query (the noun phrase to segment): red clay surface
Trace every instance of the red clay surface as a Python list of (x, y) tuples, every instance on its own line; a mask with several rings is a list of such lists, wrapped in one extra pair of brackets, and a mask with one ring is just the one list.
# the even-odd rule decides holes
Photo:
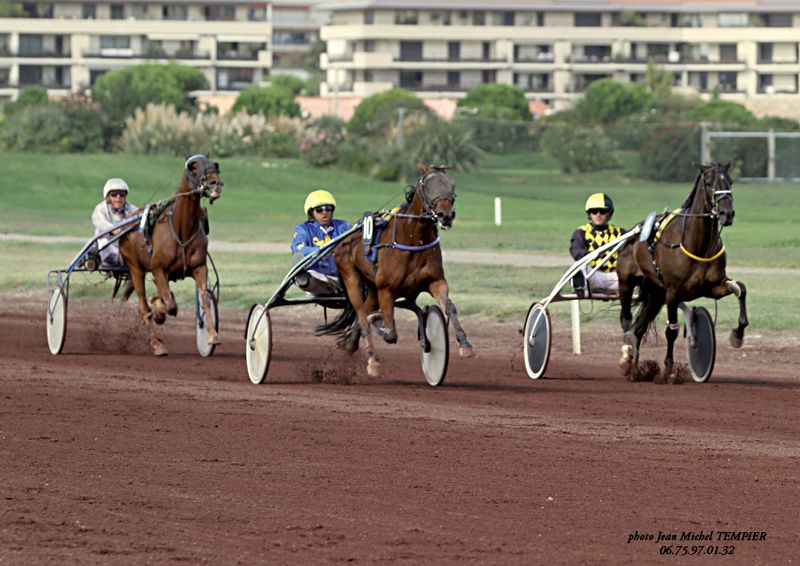
[[(618, 332), (611, 320), (584, 325), (584, 356), (571, 355), (568, 319), (554, 319), (554, 348), (547, 380), (529, 381), (522, 364), (520, 331), (525, 312), (516, 324), (501, 325), (470, 316), (464, 322), (480, 357), (469, 361), (452, 356), (445, 386), (433, 389), (422, 378), (413, 324), (406, 312), (398, 346), (380, 344), (385, 378), (366, 381), (363, 357), (347, 358), (336, 350), (332, 339), (312, 336), (321, 311), (310, 308), (273, 311), (274, 353), (269, 385), (255, 386), (248, 381), (244, 363), (243, 312), (222, 310), (222, 345), (210, 360), (196, 356), (190, 307), (161, 328), (171, 355), (163, 360), (150, 356), (133, 306), (97, 301), (71, 301), (65, 353), (55, 358), (46, 348), (44, 299), (38, 295), (0, 297), (0, 564), (30, 564), (51, 560), (74, 563), (392, 562), (396, 563), (635, 564), (677, 561), (660, 553), (661, 546), (703, 553), (691, 563), (708, 563), (709, 547), (720, 564), (786, 564), (798, 561), (800, 501), (798, 336), (761, 337), (752, 328), (743, 350), (731, 350), (721, 329), (716, 371), (709, 383), (674, 385), (626, 382), (617, 374)], [(766, 533), (763, 540), (719, 540), (722, 531)], [(629, 541), (632, 534), (657, 536), (659, 532), (677, 536), (676, 542)], [(647, 346), (643, 358), (663, 359), (663, 338)], [(679, 540), (683, 532), (701, 533), (713, 540)], [(679, 339), (678, 360), (685, 361), (685, 343)]]

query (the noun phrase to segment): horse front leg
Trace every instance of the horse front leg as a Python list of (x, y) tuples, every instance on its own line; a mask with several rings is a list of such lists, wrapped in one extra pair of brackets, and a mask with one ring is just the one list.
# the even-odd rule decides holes
[(153, 269), (152, 272), (155, 283), (159, 293), (151, 297), (151, 301), (156, 312), (156, 320), (159, 324), (163, 323), (166, 314), (176, 316), (178, 312), (178, 306), (173, 294), (170, 290), (168, 276), (165, 270), (161, 269)]
[(667, 302), (668, 325), (665, 331), (667, 342), (667, 353), (664, 361), (665, 365), (663, 375), (666, 382), (672, 384), (677, 383), (677, 376), (674, 364), (674, 344), (679, 334), (680, 325), (678, 323), (678, 301), (671, 295)]
[(393, 291), (390, 287), (378, 288), (378, 300), (382, 322), (381, 326), (378, 327), (379, 332), (387, 343), (392, 344), (396, 343), (398, 337), (396, 327), (394, 314), (395, 310), (395, 296)]
[(651, 380), (653, 376), (653, 372), (657, 373), (658, 368), (654, 362), (655, 368), (645, 367), (640, 367), (639, 360), (640, 348), (646, 333), (651, 323), (656, 317), (664, 303), (664, 299), (662, 294), (648, 293), (645, 299), (646, 302), (637, 316), (632, 328), (632, 354), (631, 363), (626, 374), (631, 381), (644, 381)]
[(143, 325), (147, 327), (149, 338), (150, 347), (154, 355), (159, 356), (163, 356), (168, 354), (167, 350), (160, 338), (156, 335), (153, 314), (147, 301), (145, 283), (145, 273), (134, 268), (129, 268), (131, 273), (131, 279), (133, 286), (138, 298), (138, 311)]
[(206, 265), (202, 265), (192, 270), (192, 276), (195, 280), (196, 286), (200, 300), (200, 305), (203, 312), (208, 338), (208, 345), (214, 345), (221, 344), (221, 340), (213, 322), (211, 307), (211, 302), (207, 288), (208, 276), (208, 270)]
[(475, 353), (473, 348), (467, 337), (466, 333), (459, 321), (456, 307), (453, 302), (449, 299), (449, 288), (445, 279), (441, 279), (433, 282), (429, 287), (429, 292), (437, 301), (441, 306), (456, 331), (456, 338), (459, 344), (459, 356), (466, 358), (475, 357)]
[(340, 271), (350, 302), (356, 313), (361, 335), (365, 339), (368, 357), (367, 364), (367, 370), (368, 376), (375, 378), (380, 377), (380, 362), (376, 352), (372, 335), (366, 307), (362, 293), (362, 281), (358, 274), (353, 271), (347, 275), (344, 274), (345, 269), (340, 266)]
[(737, 297), (739, 304), (739, 309), (738, 326), (732, 330), (729, 337), (731, 345), (735, 348), (740, 348), (743, 344), (744, 335), (745, 329), (749, 324), (746, 307), (746, 299), (747, 289), (743, 282), (729, 279), (725, 280), (711, 289), (711, 297), (715, 299), (719, 299), (733, 293)]

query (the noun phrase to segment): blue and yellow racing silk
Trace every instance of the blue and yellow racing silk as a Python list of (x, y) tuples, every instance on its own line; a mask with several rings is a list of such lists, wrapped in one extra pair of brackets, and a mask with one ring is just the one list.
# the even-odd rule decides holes
[[(313, 253), (333, 239), (350, 229), (350, 224), (343, 220), (333, 219), (331, 225), (323, 228), (317, 221), (306, 221), (301, 223), (295, 228), (291, 248), (293, 254), (299, 253), (306, 255)], [(312, 268), (326, 275), (336, 275), (337, 271), (332, 253), (311, 268)]]

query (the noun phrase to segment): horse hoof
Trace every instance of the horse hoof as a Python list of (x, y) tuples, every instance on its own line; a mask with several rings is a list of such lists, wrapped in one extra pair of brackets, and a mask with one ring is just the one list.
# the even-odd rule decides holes
[(459, 353), (460, 357), (465, 358), (470, 358), (477, 357), (471, 345), (467, 345), (459, 348)]
[(156, 324), (160, 325), (164, 323), (166, 319), (166, 314), (165, 314), (161, 312), (155, 312), (153, 318), (153, 319)]
[(736, 329), (732, 329), (730, 335), (730, 343), (733, 348), (741, 348), (743, 344), (743, 336), (739, 336)]
[(619, 364), (618, 364), (623, 376), (632, 377), (631, 372), (632, 374), (632, 363), (630, 359), (626, 359), (622, 358), (624, 359), (620, 359)]
[(215, 336), (209, 336), (208, 343), (210, 345), (220, 345), (222, 342), (218, 335), (213, 335)]
[(380, 363), (374, 359), (370, 359), (367, 364), (367, 370), (368, 376), (372, 378), (376, 378), (380, 377)]
[(153, 347), (153, 355), (159, 357), (168, 355), (168, 352), (164, 345), (159, 344), (154, 346)]
[(396, 331), (390, 332), (384, 329), (381, 329), (381, 334), (385, 342), (389, 344), (396, 344), (398, 337)]

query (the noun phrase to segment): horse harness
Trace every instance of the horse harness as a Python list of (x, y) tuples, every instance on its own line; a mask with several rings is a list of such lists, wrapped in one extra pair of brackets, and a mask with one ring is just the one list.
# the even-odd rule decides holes
[[(712, 196), (713, 202), (709, 202), (710, 212), (700, 214), (685, 212), (683, 207), (671, 211), (667, 210), (656, 216), (649, 234), (645, 236), (648, 242), (647, 250), (650, 254), (654, 268), (659, 280), (663, 282), (661, 271), (655, 259), (655, 249), (658, 243), (670, 249), (679, 249), (690, 259), (703, 263), (710, 263), (722, 256), (726, 249), (721, 237), (722, 227), (721, 225), (717, 234), (717, 239), (710, 245), (705, 257), (697, 255), (689, 251), (683, 243), (687, 218), (694, 217), (716, 219), (719, 215), (719, 203), (726, 198), (732, 199), (732, 190), (728, 188), (714, 190)], [(664, 230), (677, 217), (682, 218), (681, 237), (678, 243), (668, 245), (661, 240)], [(720, 248), (718, 252), (708, 255), (715, 246), (719, 242)], [(704, 173), (700, 173), (697, 182), (699, 184)], [(714, 187), (718, 180), (714, 179)], [(652, 229), (655, 229), (654, 235), (650, 237), (653, 233)]]
[[(426, 180), (433, 174), (444, 172), (443, 168), (434, 167), (431, 171), (424, 174), (418, 181), (411, 195), (420, 189), (424, 210), (423, 214), (409, 214), (402, 212), (399, 207), (389, 211), (383, 211), (373, 214), (366, 214), (363, 219), (363, 227), (362, 238), (365, 255), (376, 267), (378, 262), (377, 254), (378, 250), (390, 248), (413, 252), (427, 250), (439, 245), (440, 240), (437, 226), (437, 215), (433, 211), (433, 207), (443, 196), (436, 198), (430, 199), (424, 189)], [(396, 235), (397, 227), (397, 222), (392, 223), (392, 242), (384, 244), (378, 242), (381, 234), (392, 218), (412, 219), (433, 222), (435, 238), (430, 242), (414, 245), (398, 244)], [(455, 192), (451, 199), (455, 202)]]

